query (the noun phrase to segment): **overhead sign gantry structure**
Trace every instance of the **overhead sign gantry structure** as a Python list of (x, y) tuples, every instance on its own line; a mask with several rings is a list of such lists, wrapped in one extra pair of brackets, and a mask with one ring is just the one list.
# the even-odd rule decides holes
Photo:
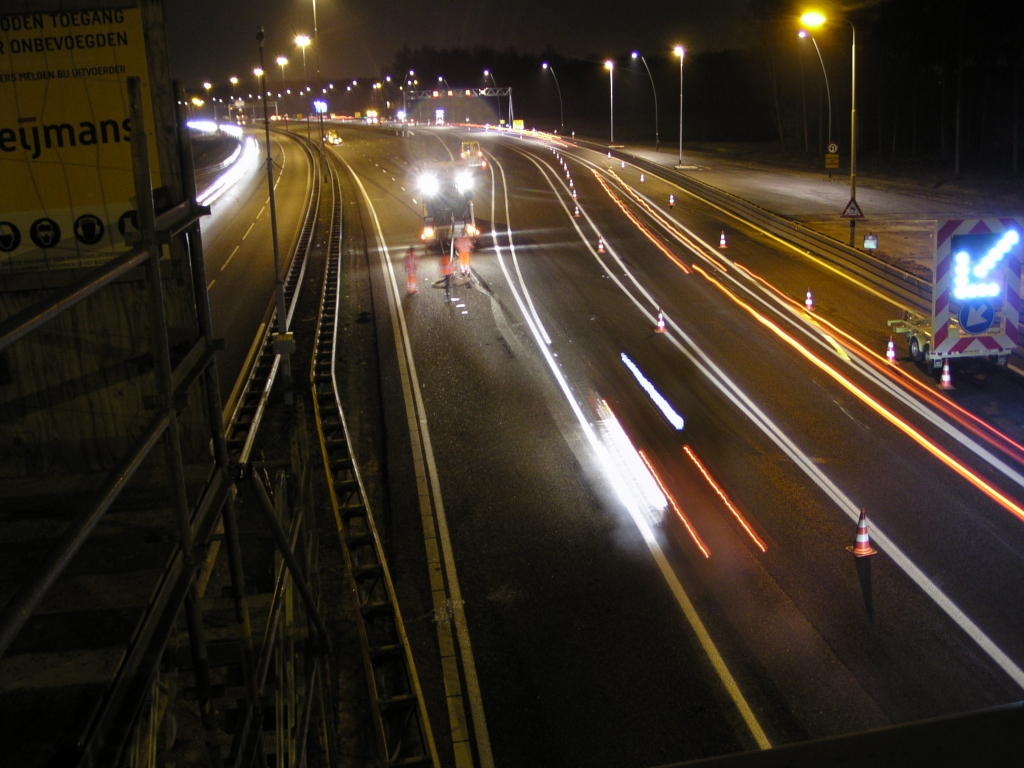
[(508, 98), (508, 124), (511, 125), (514, 115), (512, 88), (508, 87), (502, 88), (488, 87), (486, 88), (466, 88), (462, 89), (450, 88), (440, 88), (417, 91), (409, 91), (406, 95), (407, 101), (414, 102), (435, 99), (478, 98), (499, 98)]

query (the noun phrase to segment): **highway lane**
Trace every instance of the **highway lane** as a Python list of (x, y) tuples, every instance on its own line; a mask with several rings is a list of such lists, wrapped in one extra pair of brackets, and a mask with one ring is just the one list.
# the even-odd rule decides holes
[[(212, 213), (202, 221), (203, 242), (214, 333), (226, 341), (226, 348), (217, 355), (222, 400), (226, 401), (236, 383), (259, 327), (273, 298), (274, 282), (273, 253), (262, 132), (248, 132), (260, 143), (259, 160), (251, 166), (237, 183), (211, 204)], [(295, 141), (275, 131), (272, 136), (281, 259), (285, 265), (295, 246), (308, 202), (311, 171), (307, 155)]]
[[(498, 160), (495, 222), (504, 223), (501, 173), (508, 174), (510, 215), (520, 271), (563, 370), (580, 404), (605, 398), (674, 494), (713, 557), (705, 560), (681, 525), (654, 520), (658, 541), (770, 738), (775, 743), (977, 707), (1019, 697), (1019, 691), (886, 556), (855, 563), (842, 547), (852, 539), (852, 524), (811, 477), (815, 467), (870, 510), (875, 521), (943, 583), (1013, 657), (1017, 617), (991, 585), (1019, 596), (1020, 523), (922, 456), (905, 438), (723, 295), (708, 278), (684, 273), (627, 219), (586, 167), (572, 166), (581, 201), (624, 264), (603, 268), (580, 239), (548, 184), (565, 177), (546, 149), (533, 153), (553, 171), (547, 177), (514, 147), (488, 145)], [(539, 346), (523, 332), (529, 305), (517, 302), (497, 256), (483, 249), (473, 260), (480, 287), (459, 296), (469, 315), (455, 314), (432, 291), (404, 302), (414, 349), (430, 361), (421, 365), (421, 382), (438, 452), (440, 481), (451, 511), (455, 555), (460, 565), (496, 762), (514, 762), (528, 743), (542, 764), (636, 764), (682, 759), (752, 746), (750, 733), (721, 688), (630, 519), (622, 511), (538, 353)], [(386, 225), (393, 257), (414, 239), (420, 221), (401, 176), (416, 156), (439, 154), (437, 135), (458, 149), (450, 132), (399, 140), (354, 131), (345, 150), (360, 175), (375, 181), (371, 197)], [(644, 316), (614, 283), (629, 271), (654, 295), (675, 326), (724, 369), (715, 387), (708, 362), (653, 335), (652, 305)], [(797, 284), (807, 281), (808, 267), (766, 242), (732, 243), (728, 254)], [(625, 349), (689, 419), (681, 440), (651, 407), (618, 358)], [(837, 307), (869, 305), (871, 317), (884, 317), (892, 308), (861, 295), (842, 279), (821, 281)], [(680, 446), (685, 440), (766, 546), (762, 554)], [(779, 448), (779, 433), (798, 435), (802, 450), (796, 459)], [(702, 717), (679, 718), (680, 704), (701, 710)], [(491, 206), (486, 188), (478, 198), (478, 215)], [(732, 380), (752, 403), (728, 391)], [(750, 417), (754, 401), (769, 417)]]
[[(731, 359), (741, 363), (727, 370), (731, 379), (739, 382), (742, 390), (758, 393), (757, 401), (788, 434), (802, 434), (814, 441), (809, 452), (817, 463), (842, 470), (845, 464), (850, 477), (841, 486), (863, 492), (863, 475), (866, 471), (873, 478), (887, 473), (900, 477), (914, 477), (922, 469), (911, 466), (904, 469), (892, 461), (891, 452), (899, 462), (900, 451), (886, 451), (883, 455), (886, 463), (874, 473), (863, 463), (862, 455), (873, 455), (867, 449), (863, 454), (857, 450), (857, 439), (864, 430), (855, 424), (870, 424), (870, 416), (856, 413), (856, 403), (846, 402), (835, 403), (835, 395), (824, 391), (828, 382), (816, 381), (813, 389), (807, 390), (806, 377), (816, 380), (816, 371), (800, 371), (800, 359), (779, 359), (779, 352), (768, 347), (758, 350), (758, 328), (744, 324), (742, 317), (724, 316), (720, 309), (699, 301), (703, 296), (688, 291), (685, 298), (673, 295), (674, 291), (656, 291), (671, 317), (681, 318), (680, 322), (699, 339), (700, 346), (709, 350), (728, 367)], [(721, 420), (714, 421), (714, 443), (706, 451), (715, 450), (718, 454), (711, 466), (733, 464), (727, 488), (749, 483), (751, 473), (748, 462), (760, 460), (763, 472), (779, 476), (779, 469), (764, 462), (764, 448), (752, 453), (735, 450), (743, 446), (730, 443), (723, 446)], [(881, 486), (872, 503), (869, 496), (860, 496), (872, 510), (892, 510), (894, 502), (893, 489)], [(668, 287), (677, 273), (674, 267), (667, 272), (648, 275), (647, 285)], [(665, 374), (660, 379), (668, 382), (666, 392), (679, 392), (672, 401), (685, 403), (693, 400), (693, 394), (673, 387), (675, 375)], [(639, 348), (634, 357), (643, 362), (648, 355), (642, 342), (625, 339), (617, 345), (619, 349)], [(799, 563), (811, 566), (815, 553), (828, 552), (830, 547), (826, 543), (822, 549), (811, 549), (800, 555)], [(764, 498), (763, 490), (759, 500), (742, 506), (754, 509), (777, 506), (779, 502)], [(914, 499), (904, 499), (912, 489), (903, 488), (902, 498), (894, 497), (899, 509), (914, 509)], [(941, 486), (927, 478), (922, 478), (937, 499), (945, 498)], [(655, 361), (640, 364), (648, 370), (672, 370), (671, 364), (660, 365)], [(788, 380), (772, 381), (779, 366), (783, 372), (790, 370), (794, 375)], [(798, 497), (780, 510), (785, 514), (802, 507)], [(631, 253), (630, 264), (643, 263), (648, 267), (654, 263)], [(691, 422), (686, 434), (699, 434), (700, 422)], [(581, 307), (582, 312), (560, 312), (559, 318), (571, 318), (587, 311)], [(616, 352), (613, 348), (607, 355), (609, 368), (613, 367)], [(770, 488), (774, 496), (783, 483), (776, 480)], [(883, 435), (883, 442), (899, 442), (894, 435)], [(794, 484), (807, 481), (798, 475), (786, 481)], [(547, 271), (554, 264), (563, 265), (562, 259), (545, 265)], [(845, 535), (841, 524), (837, 536), (841, 542)], [(560, 292), (558, 299), (563, 302), (567, 299), (565, 292)], [(586, 332), (577, 322), (576, 334)], [(550, 274), (545, 270), (544, 282), (550, 282)], [(942, 531), (942, 521), (937, 521), (937, 528)], [(837, 405), (845, 410), (835, 414)], [(960, 530), (952, 526), (945, 531)], [(651, 430), (638, 430), (643, 435)], [(699, 285), (694, 288), (705, 293)], [(730, 343), (735, 349), (729, 352)], [(795, 399), (791, 393), (799, 393)]]
[[(673, 615), (672, 601), (629, 521), (602, 509), (606, 504), (591, 488), (603, 484), (573, 425), (552, 420), (552, 407), (564, 422), (564, 402), (520, 329), (512, 302), (504, 307), (480, 291), (454, 293), (466, 301), (447, 306), (441, 291), (427, 287), (436, 274), (436, 260), (423, 263), (423, 292), (411, 303), (410, 330), (422, 370), (421, 382), (440, 468), (441, 484), (470, 615), (496, 764), (647, 764), (752, 745), (731, 733), (729, 705), (709, 676), (698, 645), (677, 620), (657, 629), (608, 633), (610, 616), (631, 627), (644, 627), (648, 616)], [(405, 238), (389, 244), (398, 255), (417, 233), (419, 211), (375, 182), (380, 158), (359, 160), (360, 142), (349, 138), (343, 153), (362, 172), (371, 198), (390, 225), (401, 219)], [(398, 504), (404, 489), (395, 489), (388, 529), (400, 544), (422, 549), (422, 541), (405, 541), (419, 534), (419, 522)], [(696, 712), (683, 723), (664, 714), (677, 710), (679, 685), (686, 687)], [(420, 581), (427, 568), (400, 552), (392, 567), (400, 584), (413, 566)], [(406, 616), (429, 613), (429, 597), (403, 595)], [(417, 142), (419, 155), (448, 156), (430, 136)], [(616, 744), (593, 739), (591, 730), (625, 734)], [(409, 477), (404, 463), (389, 464), (392, 480)], [(434, 710), (436, 734), (446, 732), (443, 706)], [(494, 265), (483, 272), (485, 281), (502, 279)], [(576, 716), (584, 702), (602, 702), (586, 708), (586, 717)], [(476, 550), (478, 557), (466, 558), (466, 548)], [(646, 663), (651, 657), (664, 660), (657, 666)], [(659, 737), (638, 748), (656, 730)], [(421, 674), (431, 674), (420, 657)], [(566, 553), (566, 539), (577, 543)]]

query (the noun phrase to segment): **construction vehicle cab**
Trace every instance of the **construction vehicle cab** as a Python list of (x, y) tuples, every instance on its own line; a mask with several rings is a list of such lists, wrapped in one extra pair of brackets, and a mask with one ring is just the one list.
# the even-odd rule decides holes
[(486, 162), (483, 157), (483, 153), (478, 141), (472, 140), (467, 140), (461, 142), (461, 148), (460, 157), (464, 162), (471, 167), (486, 167)]
[(424, 227), (420, 239), (425, 243), (437, 242), (442, 249), (447, 249), (451, 242), (465, 231), (475, 241), (478, 233), (476, 225), (473, 198), (475, 182), (473, 169), (467, 167), (460, 162), (436, 162), (424, 164), (419, 170), (416, 184), (422, 199)]

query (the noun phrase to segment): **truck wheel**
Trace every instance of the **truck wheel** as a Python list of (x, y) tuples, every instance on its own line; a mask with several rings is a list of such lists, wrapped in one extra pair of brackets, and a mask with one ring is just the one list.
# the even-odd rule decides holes
[(924, 357), (921, 350), (918, 338), (915, 336), (910, 338), (909, 347), (910, 355), (913, 361), (919, 363), (923, 361)]

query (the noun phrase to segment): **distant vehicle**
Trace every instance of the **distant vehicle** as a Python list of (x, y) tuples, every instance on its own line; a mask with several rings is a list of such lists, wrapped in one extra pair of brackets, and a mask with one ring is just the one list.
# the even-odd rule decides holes
[(905, 334), (912, 359), (938, 369), (947, 359), (967, 357), (986, 357), (1004, 366), (1018, 343), (1024, 219), (1000, 218), (962, 220), (938, 220), (936, 224), (931, 317), (925, 317), (905, 310), (902, 319), (887, 321), (893, 333)]
[(462, 142), (460, 156), (470, 167), (478, 167), (485, 168), (487, 164), (483, 157), (483, 153), (481, 149), (478, 141), (468, 140)]
[(338, 135), (336, 130), (332, 129), (325, 134), (324, 139), (325, 143), (333, 145), (339, 145), (343, 143), (342, 138)]
[(422, 199), (424, 224), (421, 239), (425, 244), (438, 243), (443, 250), (447, 250), (455, 238), (465, 233), (476, 242), (479, 233), (476, 225), (473, 198), (475, 182), (473, 169), (467, 167), (460, 162), (425, 163), (419, 170), (417, 184)]

